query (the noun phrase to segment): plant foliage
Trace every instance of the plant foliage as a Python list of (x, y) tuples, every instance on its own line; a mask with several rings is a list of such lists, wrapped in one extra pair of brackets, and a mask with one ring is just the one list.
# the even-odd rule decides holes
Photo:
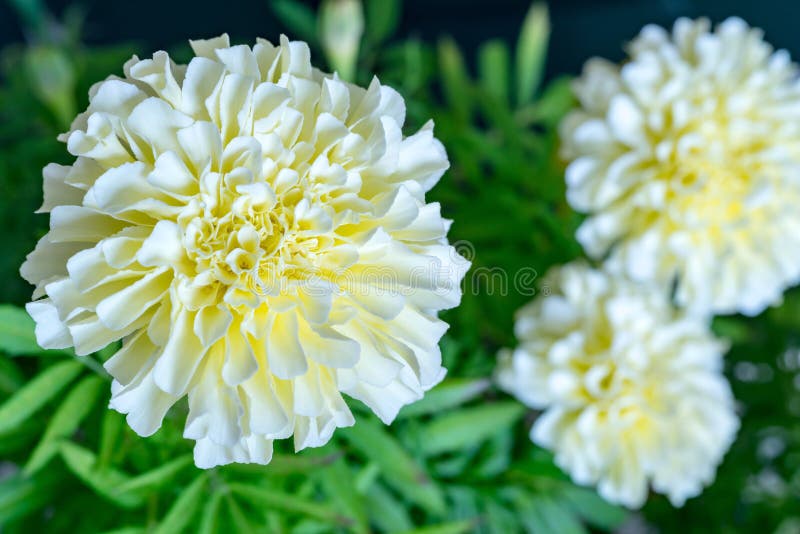
[[(363, 29), (352, 78), (366, 84), (374, 72), (407, 98), (409, 132), (433, 117), (437, 135), (448, 149), (452, 167), (431, 194), (455, 222), (450, 236), (473, 263), (462, 306), (446, 315), (453, 328), (442, 343), (448, 378), (419, 402), (405, 408), (388, 428), (355, 401), (359, 424), (338, 431), (328, 446), (295, 454), (286, 443), (276, 443), (276, 455), (269, 466), (233, 465), (202, 472), (193, 466), (190, 442), (180, 436), (185, 414), (171, 413), (157, 434), (144, 440), (129, 430), (123, 416), (107, 409), (111, 382), (101, 365), (115, 347), (81, 358), (68, 351), (43, 351), (36, 346), (32, 322), (19, 306), (29, 298), (30, 288), (18, 278), (18, 266), (47, 226), (46, 217), (32, 214), (41, 200), (41, 168), (50, 161), (66, 163), (67, 154), (55, 137), (85, 104), (89, 84), (121, 69), (130, 47), (92, 48), (81, 46), (68, 27), (52, 36), (40, 28), (29, 45), (4, 50), (0, 93), (0, 218), (4, 228), (0, 272), (3, 276), (0, 313), (0, 532), (280, 532), (535, 533), (579, 533), (614, 530), (626, 521), (650, 521), (669, 531), (687, 526), (713, 531), (755, 528), (796, 532), (800, 521), (797, 504), (800, 494), (799, 293), (788, 293), (785, 304), (755, 319), (721, 318), (716, 330), (735, 341), (727, 362), (736, 395), (742, 402), (743, 428), (713, 487), (678, 513), (655, 495), (640, 518), (603, 502), (592, 489), (576, 487), (553, 463), (552, 455), (532, 445), (527, 435), (533, 415), (495, 389), (490, 380), (498, 348), (512, 344), (513, 311), (532, 297), (536, 280), (549, 268), (581, 254), (573, 236), (580, 219), (564, 202), (563, 165), (558, 161), (556, 125), (573, 103), (567, 79), (542, 82), (549, 28), (546, 7), (533, 5), (514, 44), (496, 40), (485, 43), (474, 57), (464, 57), (455, 41), (443, 36), (436, 44), (394, 37), (401, 14), (400, 0), (365, 0)], [(316, 14), (298, 1), (277, 0), (271, 6), (291, 36), (308, 40), (320, 60), (326, 40)], [(34, 3), (18, 2), (27, 24), (45, 19)]]

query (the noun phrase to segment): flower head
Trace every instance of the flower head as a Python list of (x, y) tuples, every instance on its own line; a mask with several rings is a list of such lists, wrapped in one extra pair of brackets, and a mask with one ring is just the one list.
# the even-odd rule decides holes
[(660, 292), (579, 264), (570, 264), (550, 274), (543, 283), (553, 294), (536, 299), (518, 313), (515, 332), (521, 344), (514, 350), (501, 353), (497, 379), (502, 387), (531, 407), (543, 410), (530, 432), (534, 442), (555, 451), (555, 461), (580, 484), (596, 484), (603, 498), (632, 507), (642, 506), (649, 487), (668, 496), (676, 507), (697, 494), (714, 478), (716, 467), (731, 443), (738, 427), (730, 388), (720, 372), (723, 345), (712, 336), (704, 322), (696, 316), (676, 312)]
[(562, 125), (563, 153), (570, 162), (567, 171), (568, 199), (573, 207), (589, 215), (577, 234), (588, 255), (599, 259), (609, 254), (607, 266), (640, 281), (655, 281), (667, 287), (677, 280), (676, 302), (702, 312), (755, 314), (779, 300), (783, 290), (800, 279), (800, 152), (800, 82), (797, 69), (785, 51), (773, 52), (760, 33), (735, 17), (722, 23), (712, 33), (708, 20), (677, 20), (671, 35), (659, 27), (647, 26), (629, 46), (629, 60), (621, 67), (600, 59), (591, 59), (573, 87), (582, 107), (567, 117)]
[(441, 218), (438, 205), (425, 203), (425, 195), (448, 167), (446, 155), (429, 124), (407, 139), (401, 134), (406, 106), (397, 92), (374, 81), (366, 90), (313, 69), (306, 43), (282, 40), (278, 47), (260, 39), (254, 47), (232, 45), (224, 37), (191, 43), (196, 55), (187, 65), (177, 65), (163, 52), (124, 65), (125, 78), (112, 77), (92, 87), (89, 107), (62, 138), (76, 160), (72, 166), (49, 165), (45, 170), (43, 211), (50, 211), (51, 228), (22, 266), (22, 275), (37, 287), (28, 310), (37, 322), (37, 339), (43, 347), (74, 347), (78, 354), (89, 354), (121, 338), (123, 347), (104, 364), (114, 378), (111, 406), (125, 414), (134, 431), (148, 436), (158, 429), (168, 408), (188, 394), (189, 410), (184, 436), (196, 440), (195, 459), (201, 468), (231, 462), (269, 462), (273, 440), (293, 436), (296, 449), (325, 444), (336, 428), (355, 422), (340, 393), (362, 400), (386, 422), (443, 377), (438, 341), (446, 328), (436, 311), (455, 306), (460, 298), (460, 281), (468, 265), (447, 243), (448, 222)]

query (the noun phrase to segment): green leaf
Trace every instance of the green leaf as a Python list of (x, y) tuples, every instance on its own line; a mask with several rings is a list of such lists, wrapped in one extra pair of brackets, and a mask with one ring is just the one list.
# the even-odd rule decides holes
[(549, 83), (545, 88), (540, 97), (535, 103), (529, 104), (516, 111), (515, 116), (520, 127), (527, 128), (534, 123), (547, 128), (554, 129), (565, 115), (575, 106), (575, 100), (571, 86), (571, 77), (561, 77)]
[(379, 466), (386, 482), (402, 494), (406, 499), (419, 505), (432, 514), (441, 515), (445, 510), (444, 498), (439, 487), (431, 479), (427, 473), (383, 427), (370, 420), (362, 420), (357, 425), (343, 430), (341, 434), (349, 443), (365, 457)]
[(483, 378), (477, 379), (449, 378), (431, 390), (420, 400), (403, 408), (398, 415), (398, 420), (433, 413), (442, 413), (447, 410), (465, 403), (475, 398), (488, 389), (491, 383), (488, 379)]
[(219, 510), (220, 510), (223, 493), (215, 492), (205, 504), (203, 508), (198, 534), (214, 534), (219, 531), (218, 520)]
[(66, 51), (54, 46), (38, 46), (27, 49), (25, 56), (25, 69), (32, 89), (41, 102), (52, 112), (62, 127), (67, 127), (75, 114), (76, 110), (75, 92), (76, 78), (75, 70), (70, 58)]
[(7, 357), (0, 355), (0, 397), (6, 397), (19, 389), (25, 383), (25, 379), (19, 368), (11, 361)]
[(510, 79), (509, 68), (510, 61), (508, 48), (502, 41), (496, 40), (487, 42), (479, 49), (478, 58), (478, 69), (480, 81), (485, 90), (502, 102), (508, 102), (509, 94), (509, 83)]
[(462, 534), (470, 532), (474, 532), (477, 522), (474, 520), (463, 520), (427, 526), (420, 528), (410, 530), (406, 530), (403, 534)]
[(271, 461), (268, 465), (250, 464), (231, 464), (226, 466), (222, 469), (228, 472), (239, 474), (256, 474), (267, 477), (282, 476), (302, 473), (315, 472), (324, 467), (334, 462), (343, 455), (339, 452), (335, 452), (331, 454), (317, 456), (289, 454), (274, 454)]
[(550, 497), (542, 496), (535, 496), (527, 503), (523, 514), (525, 523), (532, 534), (586, 534), (586, 530), (564, 504)]
[(368, 532), (364, 502), (363, 497), (356, 490), (356, 478), (343, 458), (319, 471), (323, 488), (328, 498), (327, 499), (336, 509), (341, 510), (357, 522), (351, 529), (355, 532)]
[(548, 11), (545, 3), (538, 2), (533, 4), (524, 20), (517, 47), (516, 63), (517, 85), (517, 105), (523, 105), (531, 101), (542, 78), (547, 53), (547, 49), (550, 31)]
[(187, 467), (193, 464), (193, 456), (189, 454), (170, 461), (159, 467), (130, 479), (119, 487), (118, 491), (122, 493), (131, 492), (140, 492), (144, 490), (151, 491), (161, 487), (166, 483), (172, 481), (176, 475)]
[(34, 378), (0, 406), (0, 434), (12, 429), (24, 421), (53, 398), (82, 371), (83, 367), (80, 363), (74, 360), (68, 360), (56, 364), (49, 367)]
[(564, 500), (569, 507), (585, 521), (591, 525), (606, 530), (611, 531), (616, 529), (625, 522), (629, 513), (622, 508), (608, 503), (604, 500), (592, 490), (576, 487), (567, 487), (562, 493)]
[(106, 383), (98, 376), (88, 376), (76, 385), (59, 405), (48, 425), (42, 438), (26, 464), (24, 471), (29, 475), (43, 467), (59, 450), (60, 441), (64, 438), (69, 438), (95, 406), (96, 400), (105, 389)]
[[(409, 93), (418, 91), (426, 79), (426, 70), (425, 49), (423, 43), (419, 40), (414, 38), (410, 38), (402, 45), (403, 61), (404, 68), (403, 75), (403, 83), (406, 89)], [(416, 103), (413, 101), (409, 101), (409, 106)]]
[(226, 496), (226, 500), (228, 507), (229, 514), (231, 518), (235, 532), (246, 533), (255, 531), (253, 527), (236, 501), (229, 492)]
[(0, 525), (6, 525), (13, 520), (23, 517), (34, 511), (51, 503), (55, 495), (57, 478), (52, 473), (44, 472), (34, 477), (27, 477), (21, 474), (16, 474), (0, 482)]
[(125, 416), (113, 410), (109, 409), (104, 412), (101, 428), (100, 442), (98, 456), (98, 467), (105, 467), (111, 463), (112, 457), (117, 450), (117, 446), (120, 438), (124, 430)]
[(0, 351), (3, 351), (13, 356), (17, 355), (30, 354), (37, 355), (45, 352), (45, 350), (39, 347), (36, 341), (34, 332), (35, 326), (34, 322), (25, 310), (12, 305), (5, 304), (0, 306)]
[(471, 86), (470, 79), (465, 66), (463, 58), (455, 42), (449, 38), (445, 38), (439, 41), (438, 54), (445, 100), (452, 109), (456, 118), (463, 122), (468, 121), (471, 107), (471, 102), (469, 90)]
[(332, 508), (288, 493), (237, 483), (233, 483), (229, 485), (231, 491), (250, 501), (255, 506), (259, 507), (280, 509), (305, 515), (344, 527), (352, 527), (355, 523), (353, 519), (342, 515)]
[(366, 16), (366, 33), (369, 43), (374, 46), (379, 44), (392, 35), (396, 29), (399, 21), (401, 8), (399, 0), (366, 0), (365, 6)]
[(511, 425), (524, 414), (525, 408), (521, 404), (511, 401), (506, 402), (498, 402), (477, 407), (464, 409), (443, 415), (430, 422), (424, 429), (421, 441), (422, 449), (425, 454), (430, 455), (461, 449), (475, 445), (504, 430)]
[(156, 534), (178, 534), (186, 529), (197, 510), (205, 494), (207, 476), (204, 472), (196, 478), (193, 482), (182, 491), (156, 529)]
[(382, 485), (378, 484), (373, 484), (365, 495), (368, 510), (372, 523), (379, 527), (379, 531), (386, 532), (396, 532), (411, 529), (413, 525), (405, 505)]
[(41, 419), (36, 417), (28, 419), (21, 424), (6, 432), (0, 433), (0, 458), (15, 452), (23, 450), (30, 450), (35, 442), (43, 433), (45, 424)]
[(61, 443), (60, 448), (61, 455), (68, 468), (80, 479), (97, 493), (113, 503), (126, 508), (134, 508), (142, 504), (142, 500), (138, 495), (119, 493), (118, 488), (124, 484), (128, 479), (126, 475), (111, 468), (96, 469), (96, 455), (89, 450), (70, 442), (66, 441)]
[(281, 21), (296, 37), (306, 41), (310, 44), (317, 44), (317, 25), (315, 13), (307, 6), (299, 2), (292, 0), (272, 0), (271, 5), (272, 11)]

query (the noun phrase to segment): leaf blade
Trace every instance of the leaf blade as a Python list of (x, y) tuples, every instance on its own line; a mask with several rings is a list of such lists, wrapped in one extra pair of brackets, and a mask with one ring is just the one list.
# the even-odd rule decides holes
[(399, 492), (410, 501), (416, 503), (434, 515), (442, 515), (445, 510), (444, 496), (439, 488), (424, 469), (412, 458), (398, 442), (381, 427), (369, 420), (362, 420), (357, 425), (348, 428), (340, 434), (356, 449), (364, 456), (379, 466), (386, 482)]
[(516, 64), (517, 86), (517, 105), (523, 105), (532, 100), (542, 78), (545, 63), (550, 32), (549, 16), (546, 4), (539, 2), (532, 5), (524, 20), (517, 47)]
[(83, 366), (75, 360), (68, 360), (49, 367), (38, 375), (19, 390), (10, 398), (0, 406), (0, 434), (13, 429), (54, 397), (81, 372)]
[(468, 408), (446, 414), (435, 419), (424, 428), (422, 441), (422, 449), (425, 455), (433, 455), (465, 448), (479, 443), (495, 434), (503, 428), (511, 425), (524, 414), (525, 408), (519, 403), (509, 401)]
[(25, 310), (12, 305), (5, 305), (0, 305), (0, 349), (10, 355), (15, 356), (26, 354), (37, 354), (45, 352), (37, 343), (34, 332), (35, 326), (33, 319), (29, 316)]
[(203, 473), (196, 478), (192, 483), (187, 486), (176, 500), (156, 529), (156, 534), (176, 534), (185, 530), (200, 503), (207, 480), (207, 475)]
[(75, 386), (60, 404), (50, 421), (42, 438), (26, 464), (24, 472), (29, 475), (42, 468), (58, 451), (59, 441), (70, 436), (78, 427), (93, 408), (96, 400), (102, 392), (105, 381), (97, 376), (88, 376)]

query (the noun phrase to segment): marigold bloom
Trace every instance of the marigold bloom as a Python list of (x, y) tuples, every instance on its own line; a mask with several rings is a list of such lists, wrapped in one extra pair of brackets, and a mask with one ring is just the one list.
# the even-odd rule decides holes
[(732, 17), (711, 31), (709, 21), (678, 19), (671, 34), (656, 26), (647, 26), (628, 47), (629, 58), (621, 67), (601, 59), (590, 60), (573, 87), (581, 107), (562, 122), (563, 155), (571, 162), (567, 170), (568, 200), (574, 208), (589, 215), (576, 236), (588, 254), (597, 260), (608, 255), (607, 266), (639, 281), (655, 281), (667, 288), (677, 279), (676, 302), (699, 312), (756, 314), (779, 300), (784, 289), (800, 280), (800, 125), (800, 81), (797, 68), (785, 51), (774, 52), (759, 30), (749, 28), (743, 21)]
[(438, 205), (425, 203), (425, 194), (449, 166), (445, 152), (428, 125), (407, 139), (401, 134), (406, 107), (398, 93), (375, 80), (366, 90), (312, 68), (306, 43), (282, 40), (278, 47), (260, 39), (254, 47), (230, 45), (226, 36), (191, 43), (196, 55), (187, 65), (176, 65), (165, 52), (126, 63), (123, 79), (112, 77), (92, 87), (89, 107), (62, 138), (77, 159), (72, 166), (49, 165), (44, 171), (44, 211), (51, 213), (51, 228), (22, 266), (22, 275), (37, 287), (28, 310), (36, 321), (38, 342), (47, 349), (72, 346), (83, 356), (122, 338), (122, 348), (104, 364), (114, 378), (111, 406), (127, 416), (130, 427), (143, 436), (155, 433), (172, 404), (188, 394), (189, 411), (184, 436), (196, 440), (195, 459), (200, 468), (234, 462), (269, 462), (273, 440), (293, 436), (296, 449), (325, 444), (335, 429), (355, 422), (340, 393), (362, 400), (388, 424), (402, 406), (419, 398), (445, 375), (437, 343), (447, 327), (436, 313), (460, 302), (460, 281), (469, 265), (446, 242), (449, 222), (441, 218)]
[(720, 371), (724, 345), (713, 337), (703, 319), (676, 311), (659, 291), (573, 263), (550, 273), (543, 284), (553, 294), (538, 298), (519, 311), (516, 327), (519, 348), (501, 353), (497, 376), (500, 385), (527, 405), (543, 411), (531, 430), (532, 441), (555, 452), (555, 461), (579, 484), (596, 484), (601, 495), (609, 501), (637, 508), (645, 502), (650, 484), (655, 491), (666, 494), (674, 505), (680, 506), (714, 479), (716, 469), (739, 427), (729, 386)]

